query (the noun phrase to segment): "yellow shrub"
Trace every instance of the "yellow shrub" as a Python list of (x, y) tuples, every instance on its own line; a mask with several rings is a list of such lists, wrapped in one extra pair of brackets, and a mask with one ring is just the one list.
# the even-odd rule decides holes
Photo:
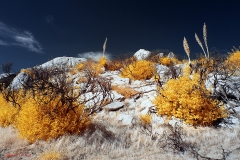
[(101, 67), (102, 68), (103, 66), (104, 68), (104, 66), (107, 62), (107, 61), (106, 57), (102, 56), (99, 60), (98, 63), (100, 68)]
[(183, 69), (183, 75), (185, 76), (189, 76), (191, 73), (191, 68), (187, 63), (186, 65)]
[(126, 98), (130, 98), (138, 93), (137, 91), (129, 87), (114, 86), (111, 88), (116, 91), (118, 93), (122, 95)]
[(171, 59), (168, 57), (163, 57), (159, 59), (159, 62), (163, 65), (169, 66), (171, 63)]
[(105, 57), (101, 57), (98, 62), (94, 62), (93, 60), (88, 60), (82, 63), (82, 62), (77, 65), (76, 68), (77, 70), (82, 71), (80, 70), (85, 70), (85, 69), (91, 72), (93, 76), (97, 76), (102, 73), (103, 73), (103, 68), (107, 62), (107, 59)]
[(16, 114), (17, 114), (18, 109), (9, 103), (4, 99), (2, 94), (0, 94), (0, 125), (1, 127), (5, 127), (10, 125), (14, 123), (14, 119)]
[(213, 71), (214, 67), (214, 63), (215, 63), (213, 58), (208, 59), (204, 57), (200, 58), (199, 58), (196, 63), (200, 64), (200, 67), (206, 70), (208, 73)]
[(234, 49), (232, 53), (230, 53), (229, 57), (226, 61), (226, 65), (228, 65), (230, 69), (239, 69), (240, 67), (240, 50), (238, 49)]
[(195, 125), (210, 126), (217, 119), (226, 117), (227, 115), (226, 111), (223, 106), (219, 107), (220, 102), (216, 100), (209, 98), (210, 94), (205, 87), (204, 84), (199, 84), (199, 80), (200, 76), (199, 74), (194, 74), (192, 79), (187, 75), (183, 76), (178, 79), (171, 79), (165, 84), (164, 88), (160, 89), (160, 93), (159, 94), (154, 101), (154, 103), (156, 106), (158, 115), (166, 115), (170, 118), (173, 116), (181, 119), (185, 121), (185, 123)]
[(93, 76), (96, 76), (103, 72), (101, 68), (99, 67), (98, 63), (95, 62), (91, 60), (89, 60), (83, 63), (78, 64), (77, 69), (81, 71), (81, 70), (85, 70), (85, 69), (91, 72)]
[(22, 106), (20, 111), (16, 118), (15, 126), (18, 128), (20, 136), (26, 138), (30, 142), (34, 142), (37, 140), (48, 140), (52, 138), (57, 138), (62, 135), (67, 134), (76, 134), (82, 131), (87, 127), (91, 120), (89, 116), (84, 111), (84, 106), (76, 104), (76, 103), (72, 105), (77, 106), (74, 110), (67, 111), (69, 106), (61, 103), (58, 98), (53, 100), (48, 103), (38, 103), (37, 104), (38, 100), (32, 98), (28, 98)]
[(151, 115), (147, 114), (143, 114), (145, 115), (141, 114), (140, 117), (141, 122), (143, 125), (147, 125), (151, 123)]
[(152, 62), (145, 60), (137, 60), (139, 61), (132, 62), (130, 65), (126, 66), (122, 69), (121, 76), (124, 77), (129, 78), (133, 80), (144, 80), (152, 78), (156, 71), (155, 70), (155, 64)]
[(178, 59), (174, 58), (165, 57), (161, 57), (159, 60), (159, 62), (163, 65), (168, 66), (172, 64), (179, 64), (180, 62)]
[(85, 63), (86, 62), (82, 62), (78, 64), (76, 68), (79, 70), (80, 70), (84, 69)]

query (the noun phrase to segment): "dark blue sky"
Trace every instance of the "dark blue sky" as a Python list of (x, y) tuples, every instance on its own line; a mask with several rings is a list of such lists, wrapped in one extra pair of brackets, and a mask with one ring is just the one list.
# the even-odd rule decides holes
[(202, 41), (202, 30), (204, 21), (207, 25), (209, 49), (215, 48), (221, 51), (230, 51), (233, 46), (240, 47), (240, 12), (239, 10), (240, 4), (239, 0), (169, 0), (0, 0), (0, 64), (12, 61), (16, 71), (22, 68), (31, 67), (45, 62), (59, 56), (71, 56), (75, 57), (80, 53), (101, 51), (105, 38), (108, 37), (107, 52), (114, 56), (122, 55), (131, 52), (133, 53), (140, 49), (152, 50), (163, 49), (167, 49), (180, 56), (185, 56), (182, 44), (184, 35), (186, 37), (190, 46), (191, 55), (202, 52), (196, 41), (193, 34), (196, 32)]

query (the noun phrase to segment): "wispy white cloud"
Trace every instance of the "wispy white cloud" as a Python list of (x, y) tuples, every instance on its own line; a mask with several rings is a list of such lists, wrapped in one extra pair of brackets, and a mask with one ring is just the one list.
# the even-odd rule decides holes
[[(97, 61), (103, 56), (103, 52), (99, 52), (101, 51), (97, 52), (87, 52), (78, 54), (78, 57), (83, 58), (90, 59), (94, 59), (92, 60)], [(105, 52), (104, 54), (107, 59), (111, 59), (111, 55), (112, 54), (108, 53)]]
[(0, 41), (0, 45), (5, 45), (5, 46), (9, 45), (9, 44), (1, 40)]
[[(31, 51), (39, 53), (43, 53), (43, 49), (40, 44), (34, 37), (31, 32), (25, 31), (20, 31), (14, 28), (10, 27), (5, 24), (1, 22), (0, 23), (0, 45), (10, 46), (17, 45), (15, 46), (20, 46), (26, 48)], [(4, 40), (1, 40), (2, 39)]]

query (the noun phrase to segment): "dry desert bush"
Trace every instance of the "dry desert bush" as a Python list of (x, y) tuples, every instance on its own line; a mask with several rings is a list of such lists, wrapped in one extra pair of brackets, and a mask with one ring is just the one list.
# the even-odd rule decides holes
[(112, 89), (118, 93), (122, 95), (126, 98), (130, 98), (134, 96), (139, 92), (130, 87), (123, 87), (115, 85), (116, 86), (112, 86)]
[(166, 66), (170, 66), (173, 65), (171, 66), (182, 63), (176, 58), (162, 57), (159, 58), (159, 63)]
[(234, 50), (233, 48), (231, 53), (229, 53), (229, 57), (226, 59), (225, 64), (228, 66), (229, 70), (236, 71), (238, 71), (239, 74), (240, 68), (240, 50), (234, 47)]
[(77, 73), (80, 72), (85, 72), (83, 71), (87, 70), (92, 72), (92, 76), (98, 77), (97, 76), (102, 73), (103, 73), (104, 69), (105, 64), (106, 66), (107, 61), (106, 57), (102, 56), (104, 57), (101, 57), (96, 63), (94, 60), (90, 59), (86, 60), (88, 61), (82, 62), (76, 65), (72, 71), (71, 70), (72, 75)]

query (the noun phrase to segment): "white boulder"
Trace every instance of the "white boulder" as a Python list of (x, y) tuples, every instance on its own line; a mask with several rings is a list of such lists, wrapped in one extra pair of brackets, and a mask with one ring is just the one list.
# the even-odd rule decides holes
[(151, 52), (144, 49), (141, 49), (137, 51), (134, 55), (134, 57), (138, 60), (143, 60), (149, 57), (151, 53), (149, 53)]

